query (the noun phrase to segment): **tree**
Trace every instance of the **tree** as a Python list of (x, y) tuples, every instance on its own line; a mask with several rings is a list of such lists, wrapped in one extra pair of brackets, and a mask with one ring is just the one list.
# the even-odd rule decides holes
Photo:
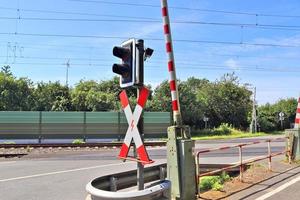
[(285, 119), (283, 124), (283, 128), (286, 129), (286, 128), (290, 128), (291, 124), (294, 123), (295, 117), (295, 113), (297, 106), (297, 100), (294, 98), (289, 98), (287, 99), (282, 99), (277, 102), (273, 104), (268, 103), (264, 105), (258, 107), (258, 111), (259, 115), (258, 121), (261, 127), (261, 130), (264, 131), (268, 132), (278, 130), (282, 129), (281, 128), (281, 123), (279, 119), (279, 113), (282, 112), (285, 114)]
[(13, 75), (11, 71), (11, 67), (8, 65), (6, 65), (2, 67), (1, 70), (2, 73), (7, 76), (12, 76)]
[(10, 68), (6, 66), (6, 67), (2, 68), (2, 70), (0, 73), (0, 110), (11, 111), (26, 111), (31, 110), (32, 105), (33, 101), (32, 97), (33, 89), (33, 85), (31, 81), (29, 79), (25, 78), (20, 78), (18, 79), (14, 77), (10, 71)]
[(99, 83), (95, 81), (83, 81), (81, 80), (75, 87), (72, 91), (72, 102), (75, 109), (75, 110), (80, 111), (101, 111), (118, 110), (119, 106), (116, 100), (118, 91), (117, 87), (115, 87), (115, 77), (114, 79), (107, 81), (103, 81)]
[(70, 95), (69, 88), (66, 86), (61, 85), (59, 82), (49, 82), (47, 83), (41, 82), (37, 84), (37, 85), (33, 95), (35, 100), (33, 110), (40, 111), (68, 111), (72, 110), (71, 99)]
[(198, 91), (197, 96), (198, 100), (204, 105), (205, 109), (205, 114), (210, 120), (210, 124), (213, 126), (218, 126), (222, 123), (227, 123), (239, 128), (245, 128), (249, 125), (247, 118), (248, 114), (251, 109), (251, 99), (250, 101), (251, 92), (246, 87), (246, 85), (241, 85), (238, 80), (238, 77), (233, 74), (226, 74), (220, 79), (215, 82), (203, 85), (203, 87)]

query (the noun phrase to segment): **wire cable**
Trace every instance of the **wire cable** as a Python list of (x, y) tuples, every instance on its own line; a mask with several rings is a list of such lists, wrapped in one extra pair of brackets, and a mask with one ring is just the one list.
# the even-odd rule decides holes
[[(197, 40), (179, 39), (175, 39), (172, 41), (176, 42), (189, 43), (199, 43), (225, 45), (240, 45), (257, 46), (272, 47), (293, 48), (299, 48), (300, 46), (300, 45), (287, 45), (283, 44), (265, 43), (260, 43), (240, 42), (223, 41), (209, 40)], [(0, 32), (0, 35), (11, 35), (39, 37), (51, 37), (72, 38), (92, 38), (113, 39), (118, 39), (125, 40), (132, 37), (132, 36), (128, 37), (124, 36), (111, 36), (91, 35), (83, 35), (63, 34), (50, 34), (34, 33), (30, 33), (14, 32), (16, 33), (8, 32)], [(164, 39), (160, 38), (144, 38), (144, 40), (155, 41), (164, 41)]]

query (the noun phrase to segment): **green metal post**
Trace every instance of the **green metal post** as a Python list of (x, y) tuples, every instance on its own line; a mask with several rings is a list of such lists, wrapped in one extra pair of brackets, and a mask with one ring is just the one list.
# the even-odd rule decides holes
[(42, 111), (39, 111), (39, 130), (38, 143), (40, 143), (41, 145), (42, 139)]
[(84, 113), (83, 120), (83, 141), (86, 142), (87, 137), (86, 128), (87, 124), (86, 126), (86, 111), (84, 111), (83, 115)]

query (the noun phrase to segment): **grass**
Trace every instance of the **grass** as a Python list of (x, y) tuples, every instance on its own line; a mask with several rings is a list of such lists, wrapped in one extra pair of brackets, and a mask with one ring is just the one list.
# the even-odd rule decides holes
[(206, 135), (200, 136), (202, 135), (193, 136), (192, 139), (197, 140), (202, 140), (219, 139), (227, 139), (242, 138), (246, 138), (255, 137), (264, 136), (271, 135), (266, 133), (261, 132), (257, 133), (250, 133), (244, 132), (246, 133), (227, 135), (212, 135), (208, 136)]
[(3, 144), (16, 144), (16, 142), (12, 141), (4, 141)]
[(219, 191), (223, 189), (223, 184), (227, 181), (231, 180), (231, 177), (227, 174), (224, 171), (221, 175), (217, 176), (207, 176), (200, 178), (200, 182), (199, 187), (200, 187), (200, 191), (204, 191), (213, 190)]
[(75, 141), (74, 139), (72, 143), (75, 144), (85, 144), (85, 142), (81, 139), (75, 139)]
[(284, 133), (280, 131), (278, 131), (270, 133), (259, 132), (255, 133), (246, 132), (236, 129), (231, 126), (227, 124), (221, 124), (218, 128), (202, 130), (197, 132), (192, 133), (192, 139), (196, 140), (200, 140), (219, 139), (224, 139), (243, 138), (258, 137), (262, 136), (275, 135), (280, 135)]

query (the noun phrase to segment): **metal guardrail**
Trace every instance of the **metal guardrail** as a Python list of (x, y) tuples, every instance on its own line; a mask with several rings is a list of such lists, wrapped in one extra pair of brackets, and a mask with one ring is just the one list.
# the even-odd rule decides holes
[[(278, 138), (270, 139), (257, 141), (235, 145), (209, 149), (205, 150), (198, 151), (196, 155), (196, 166), (199, 166), (199, 160), (200, 154), (206, 153), (214, 151), (223, 150), (234, 148), (238, 148), (239, 150), (239, 162), (223, 168), (203, 173), (200, 174), (200, 172), (199, 167), (196, 167), (196, 177), (197, 185), (199, 185), (200, 179), (200, 177), (211, 175), (224, 171), (234, 168), (239, 167), (239, 171), (240, 173), (239, 177), (241, 182), (243, 178), (243, 167), (244, 165), (259, 161), (261, 160), (268, 159), (268, 167), (271, 171), (271, 167), (272, 157), (283, 154), (287, 154), (289, 159), (289, 163), (291, 163), (291, 156), (290, 137), (280, 137)], [(268, 153), (268, 155), (264, 156), (260, 156), (253, 158), (245, 160), (243, 160), (243, 150), (242, 152), (243, 147), (251, 145), (259, 144), (260, 143), (267, 143)], [(271, 150), (271, 142), (279, 140), (283, 140), (281, 139), (287, 139), (287, 148), (285, 151), (281, 152), (272, 153)], [(198, 195), (200, 195), (200, 189), (198, 186)]]
[(132, 187), (136, 185), (137, 179), (136, 174), (136, 170), (133, 170), (126, 172), (119, 173), (111, 175), (103, 176), (95, 179), (88, 183), (86, 187), (86, 191), (91, 195), (91, 199), (96, 200), (106, 200), (111, 199), (125, 200), (125, 199), (129, 200), (133, 199), (136, 200), (140, 200), (161, 199), (168, 196), (170, 185), (170, 181), (165, 180), (166, 174), (166, 164), (161, 164), (155, 166), (149, 167), (144, 169), (144, 182), (147, 183), (158, 181), (158, 182), (152, 184), (144, 190), (136, 191), (126, 191), (122, 192), (120, 190)]
[[(11, 148), (66, 148), (70, 147), (73, 148), (78, 147), (82, 148), (87, 147), (91, 148), (96, 147), (118, 147), (122, 146), (123, 142), (100, 142), (98, 143), (82, 143), (78, 144), (68, 143), (56, 143), (32, 144), (0, 144), (0, 148), (8, 149)], [(147, 141), (143, 143), (146, 146), (165, 146), (167, 142), (163, 141)]]

